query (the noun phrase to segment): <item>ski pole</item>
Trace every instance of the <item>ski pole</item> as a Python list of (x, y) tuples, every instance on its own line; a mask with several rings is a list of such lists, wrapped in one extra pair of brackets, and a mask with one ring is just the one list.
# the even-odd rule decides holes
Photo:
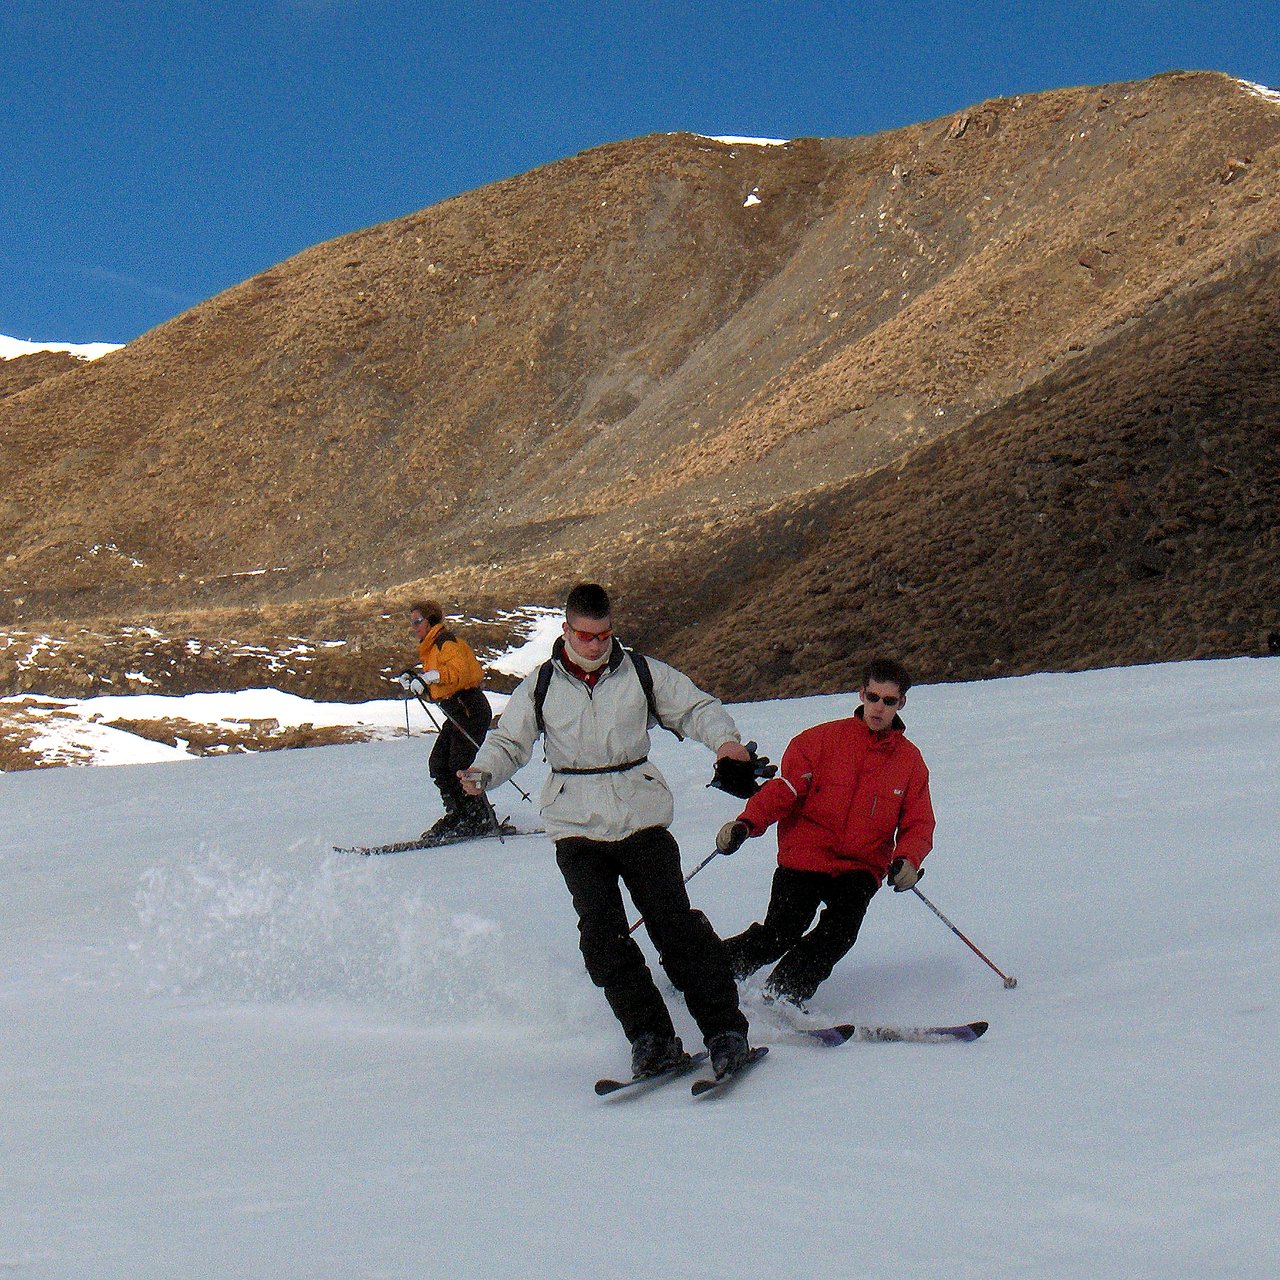
[[(441, 704), (434, 704), (454, 727), (479, 751), (481, 747), (461, 723)], [(421, 695), (414, 694), (415, 698), (422, 706), (434, 726), (440, 731), (440, 727), (431, 710), (431, 705), (424, 700)], [(531, 796), (512, 780), (508, 781), (527, 803), (532, 803)]]
[[(447, 710), (441, 702), (433, 704), (458, 730), (476, 750), (480, 751), (480, 744), (475, 740), (461, 723), (451, 714)], [(414, 694), (417, 700), (430, 715), (430, 708), (432, 704), (427, 703), (420, 695)]]
[[(479, 751), (480, 746), (461, 723), (440, 702), (435, 705), (451, 724)], [(532, 803), (530, 795), (512, 780), (508, 780), (526, 802)], [(430, 705), (421, 696), (414, 694), (429, 716), (431, 714)]]
[[(435, 717), (428, 704), (420, 698), (417, 700), (421, 703), (430, 723), (438, 735), (442, 732), (442, 727)], [(406, 713), (408, 708), (406, 699)]]
[(913, 886), (911, 891), (967, 946), (1004, 981), (1005, 988), (1012, 989), (1017, 986), (1017, 979), (1005, 974), (938, 909), (936, 905), (917, 888)]
[[(715, 857), (719, 856), (719, 849), (713, 851), (710, 855), (693, 868), (684, 878), (684, 883), (687, 885), (692, 878), (712, 861)], [(642, 917), (631, 925), (628, 931), (628, 936), (634, 933), (644, 921)]]

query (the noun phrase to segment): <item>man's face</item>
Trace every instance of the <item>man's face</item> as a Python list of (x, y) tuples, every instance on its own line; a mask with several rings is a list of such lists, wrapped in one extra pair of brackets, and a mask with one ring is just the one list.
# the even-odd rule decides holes
[(612, 636), (612, 627), (610, 618), (600, 619), (585, 618), (577, 615), (568, 615), (563, 626), (563, 633), (566, 643), (571, 650), (589, 661), (599, 659), (606, 650)]
[(418, 640), (422, 640), (430, 628), (428, 623), (421, 613), (415, 610), (411, 613), (409, 621), (411, 629)]
[(889, 728), (898, 710), (905, 705), (905, 695), (901, 694), (898, 686), (895, 682), (871, 680), (860, 692), (865, 722), (872, 732), (881, 732)]

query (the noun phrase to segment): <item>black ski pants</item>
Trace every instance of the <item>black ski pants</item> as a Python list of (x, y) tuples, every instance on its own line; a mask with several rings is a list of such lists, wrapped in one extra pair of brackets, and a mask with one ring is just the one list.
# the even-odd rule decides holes
[(465, 796), (456, 773), (471, 766), (490, 726), (492, 715), (489, 703), (482, 690), (477, 688), (459, 692), (434, 707), (431, 713), (442, 726), (429, 758), (429, 772), (443, 799), (447, 813), (466, 807)]
[(578, 916), (581, 950), (590, 979), (601, 989), (631, 1043), (647, 1031), (663, 1036), (675, 1035), (672, 1019), (636, 940), (628, 934), (629, 925), (619, 883), (625, 884), (673, 985), (684, 994), (690, 1012), (706, 1040), (724, 1031), (748, 1032), (747, 1020), (738, 1008), (738, 994), (724, 945), (703, 913), (692, 908), (684, 885), (678, 844), (666, 828), (651, 826), (617, 842), (574, 837), (556, 840), (556, 858)]
[[(837, 875), (778, 867), (775, 872), (764, 923), (753, 923), (746, 931), (724, 941), (735, 977), (743, 979), (767, 963), (780, 960), (766, 981), (766, 990), (794, 1000), (808, 1000), (855, 943), (871, 898), (878, 889), (878, 880), (868, 872), (858, 871)], [(817, 924), (809, 931), (816, 912), (825, 904)]]

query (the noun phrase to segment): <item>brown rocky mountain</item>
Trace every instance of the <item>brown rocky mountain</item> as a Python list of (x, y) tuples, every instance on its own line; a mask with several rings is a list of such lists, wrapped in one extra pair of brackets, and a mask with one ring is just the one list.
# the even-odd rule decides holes
[(81, 367), (83, 361), (68, 352), (39, 351), (18, 358), (0, 359), (0, 400), (46, 380)]
[[(871, 137), (754, 147), (677, 133), (605, 146), (306, 251), (89, 364), (27, 356), (0, 365), (0, 670), (6, 690), (82, 691), (140, 672), (167, 691), (272, 683), (326, 696), (365, 696), (410, 654), (399, 606), (424, 591), (485, 622), (473, 636), (502, 645), (505, 608), (558, 601), (579, 577), (609, 582), (627, 635), (732, 699), (847, 688), (871, 649), (900, 653), (924, 681), (1259, 651), (1280, 621), (1276, 592), (1280, 483), (1280, 99), (1217, 73), (1175, 73), (1145, 81), (988, 102), (953, 117)], [(349, 642), (281, 660), (300, 638)]]

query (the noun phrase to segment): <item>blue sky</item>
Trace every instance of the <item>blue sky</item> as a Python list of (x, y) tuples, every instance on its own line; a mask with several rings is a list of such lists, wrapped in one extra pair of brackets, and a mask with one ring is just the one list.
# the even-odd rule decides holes
[(671, 130), (776, 137), (861, 135), (930, 119), (990, 97), (1138, 78), (1173, 69), (1213, 69), (1272, 86), (1280, 82), (1280, 3), (1244, 3), (955, 3), (615, 3), (437, 3), (396, 0), (280, 0), (171, 3), (167, 0), (0, 0), (0, 334), (41, 341), (124, 341), (308, 246), (605, 142)]

